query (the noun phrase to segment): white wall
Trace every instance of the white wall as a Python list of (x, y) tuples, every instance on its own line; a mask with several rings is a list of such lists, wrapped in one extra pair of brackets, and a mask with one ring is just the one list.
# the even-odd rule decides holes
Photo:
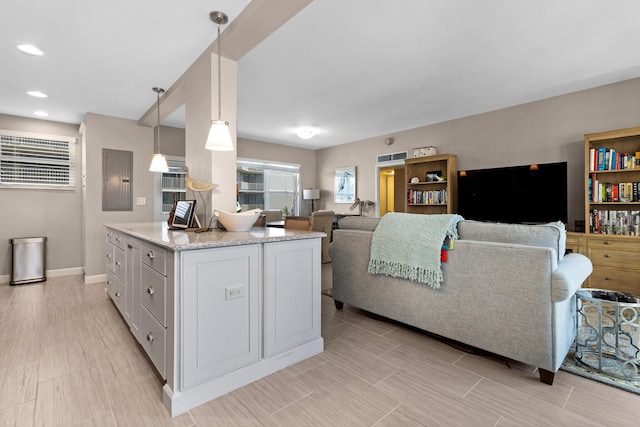
[[(357, 169), (357, 195), (362, 199), (376, 200), (375, 188), (376, 176), (375, 166), (377, 154), (409, 150), (410, 157), (414, 148), (435, 145), (439, 154), (452, 153), (457, 155), (459, 170), (566, 161), (568, 165), (569, 229), (573, 229), (575, 220), (584, 220), (584, 134), (636, 126), (640, 126), (640, 78), (618, 83), (556, 97), (504, 109), (381, 136), (317, 151), (317, 182), (322, 190), (323, 208), (332, 209), (338, 212), (349, 212), (346, 204), (333, 204), (333, 177), (335, 168), (355, 165)], [(386, 136), (393, 136), (396, 142), (390, 146), (383, 144)]]

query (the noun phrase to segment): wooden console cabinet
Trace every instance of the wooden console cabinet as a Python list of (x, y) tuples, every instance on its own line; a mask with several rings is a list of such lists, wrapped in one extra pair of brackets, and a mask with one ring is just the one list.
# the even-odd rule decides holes
[(611, 290), (628, 293), (635, 295), (640, 295), (640, 241), (633, 236), (622, 236), (590, 234), (567, 232), (567, 248), (573, 251), (587, 256), (593, 264), (593, 274), (584, 282), (583, 287)]

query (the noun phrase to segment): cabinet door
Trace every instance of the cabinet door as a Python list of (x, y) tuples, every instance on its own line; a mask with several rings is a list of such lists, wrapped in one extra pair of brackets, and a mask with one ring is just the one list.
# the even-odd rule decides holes
[(265, 334), (265, 358), (314, 339), (320, 336), (320, 292), (321, 240), (318, 238), (265, 244), (264, 280)]
[(178, 367), (181, 371), (181, 388), (187, 388), (247, 365), (260, 359), (260, 317), (259, 296), (260, 248), (259, 244), (226, 248), (220, 248), (181, 252), (182, 282), (180, 301), (180, 313), (182, 360)]
[(126, 261), (127, 277), (127, 281), (126, 285), (127, 291), (127, 315), (124, 317), (129, 319), (129, 324), (131, 331), (137, 339), (139, 335), (140, 319), (140, 278), (141, 274), (140, 269), (141, 264), (140, 257), (140, 242), (134, 239), (129, 239), (127, 243)]

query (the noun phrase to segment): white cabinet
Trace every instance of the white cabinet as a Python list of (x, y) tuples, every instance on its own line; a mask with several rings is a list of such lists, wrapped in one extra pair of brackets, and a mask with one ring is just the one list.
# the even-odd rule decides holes
[(163, 387), (163, 401), (173, 416), (312, 356), (323, 351), (324, 346), (320, 331), (320, 299), (321, 235), (305, 236), (288, 235), (284, 240), (269, 241), (251, 236), (245, 244), (228, 246), (228, 235), (212, 233), (204, 238), (221, 238), (221, 246), (205, 247), (209, 243), (198, 239), (193, 247), (176, 251), (156, 245), (138, 237), (140, 232), (134, 237), (109, 225), (107, 229), (106, 258), (108, 292), (136, 338), (166, 383)]
[(190, 350), (183, 352), (183, 359), (180, 367), (182, 376), (181, 387), (186, 388), (237, 369), (259, 360), (260, 328), (259, 287), (260, 245), (247, 245), (231, 247), (182, 252), (181, 322), (183, 348)]
[(265, 338), (265, 357), (269, 357), (316, 338), (320, 335), (320, 272), (316, 270), (320, 267), (320, 239), (307, 239), (294, 241), (270, 243), (265, 244), (265, 264), (264, 269), (265, 287), (265, 324), (264, 328)]
[(106, 262), (107, 268), (107, 291), (122, 316), (130, 328), (131, 332), (140, 343), (162, 377), (166, 379), (166, 315), (165, 296), (167, 284), (167, 271), (172, 271), (167, 265), (167, 251), (160, 247), (123, 234), (117, 231), (108, 229), (107, 234)]

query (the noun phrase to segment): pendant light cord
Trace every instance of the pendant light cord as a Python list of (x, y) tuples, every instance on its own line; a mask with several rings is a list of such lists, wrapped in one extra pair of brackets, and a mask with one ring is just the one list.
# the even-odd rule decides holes
[(160, 144), (160, 94), (165, 92), (164, 89), (156, 87), (151, 88), (157, 93), (157, 129), (158, 151), (159, 155), (161, 153)]
[(220, 21), (219, 17), (217, 21), (218, 25), (217, 31), (218, 35), (217, 39), (218, 47), (218, 120), (221, 121), (221, 44), (220, 33), (221, 35), (220, 26)]

